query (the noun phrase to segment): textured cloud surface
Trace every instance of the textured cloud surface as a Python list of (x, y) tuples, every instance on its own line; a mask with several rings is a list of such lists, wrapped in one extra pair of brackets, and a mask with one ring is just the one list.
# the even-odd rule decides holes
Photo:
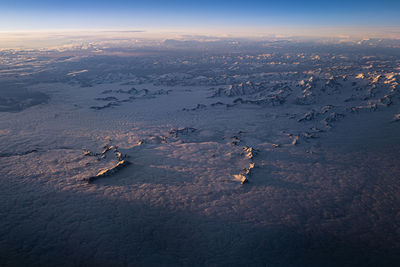
[(397, 266), (400, 246), (399, 203), (400, 176), (399, 151), (400, 57), (398, 41), (375, 39), (344, 43), (340, 41), (328, 44), (295, 41), (201, 40), (146, 41), (113, 43), (106, 40), (39, 50), (1, 50), (0, 61), (0, 265), (11, 266), (81, 266), (322, 266)]

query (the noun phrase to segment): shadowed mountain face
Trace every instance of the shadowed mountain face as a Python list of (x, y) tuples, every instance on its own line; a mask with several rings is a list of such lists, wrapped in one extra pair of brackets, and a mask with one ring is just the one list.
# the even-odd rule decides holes
[(255, 42), (248, 41), (184, 42), (171, 40), (164, 43), (156, 41), (129, 47), (99, 43), (88, 47), (59, 50), (1, 51), (0, 68), (0, 266), (284, 266), (397, 266), (400, 261), (399, 181), (400, 173), (400, 57), (398, 41), (327, 44), (293, 41)]

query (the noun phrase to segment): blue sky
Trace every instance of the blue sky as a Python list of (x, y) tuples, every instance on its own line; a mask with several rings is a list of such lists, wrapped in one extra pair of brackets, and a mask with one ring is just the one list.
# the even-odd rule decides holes
[(299, 27), (318, 26), (322, 27), (375, 26), (400, 26), (400, 0), (363, 1), (339, 0), (334, 1), (312, 0), (297, 1), (291, 0), (270, 1), (252, 0), (243, 1), (235, 0), (200, 0), (196, 1), (170, 0), (148, 0), (144, 1), (126, 0), (116, 0), (110, 1), (100, 0), (0, 0), (0, 30), (35, 30), (58, 29), (131, 29), (166, 28), (207, 28), (218, 27), (222, 28), (243, 27)]

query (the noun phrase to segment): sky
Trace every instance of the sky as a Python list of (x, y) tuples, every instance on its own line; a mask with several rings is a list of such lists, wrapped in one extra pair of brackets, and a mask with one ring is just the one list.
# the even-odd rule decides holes
[(186, 0), (147, 0), (143, 1), (131, 0), (34, 0), (0, 0), (0, 31), (31, 31), (54, 30), (150, 30), (179, 30), (228, 31), (226, 30), (247, 32), (265, 29), (275, 29), (276, 32), (285, 31), (317, 28), (321, 31), (325, 28), (350, 29), (369, 28), (377, 30), (384, 29), (396, 29), (400, 27), (400, 0), (382, 0), (378, 1), (368, 0), (346, 0), (318, 0), (283, 0), (277, 1), (263, 0), (249, 0), (245, 1), (233, 0), (201, 0), (196, 1)]

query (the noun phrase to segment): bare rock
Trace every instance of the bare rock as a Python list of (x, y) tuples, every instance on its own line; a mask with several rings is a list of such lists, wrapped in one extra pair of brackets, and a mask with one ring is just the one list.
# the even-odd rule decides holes
[(89, 183), (93, 182), (98, 179), (101, 178), (112, 175), (116, 173), (122, 169), (123, 168), (125, 167), (130, 163), (126, 160), (120, 160), (122, 161), (118, 161), (116, 165), (111, 168), (107, 169), (100, 170), (96, 175), (88, 178), (87, 181)]
[(198, 130), (196, 128), (188, 127), (182, 127), (177, 129), (172, 129), (169, 133), (171, 136), (176, 137), (182, 136), (186, 136)]

